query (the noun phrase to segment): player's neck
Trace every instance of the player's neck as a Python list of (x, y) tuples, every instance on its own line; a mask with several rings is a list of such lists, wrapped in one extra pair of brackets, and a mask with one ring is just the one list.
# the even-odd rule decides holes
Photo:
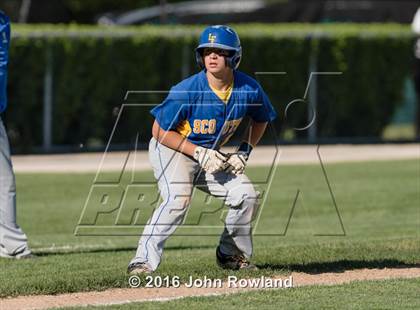
[(226, 91), (231, 85), (233, 81), (233, 70), (229, 70), (227, 71), (219, 74), (211, 73), (208, 71), (206, 73), (209, 85), (213, 88), (220, 91)]

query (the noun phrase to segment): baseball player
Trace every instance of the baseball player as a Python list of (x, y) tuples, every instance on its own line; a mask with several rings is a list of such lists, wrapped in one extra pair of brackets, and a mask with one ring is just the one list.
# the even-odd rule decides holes
[[(276, 114), (268, 98), (258, 83), (247, 75), (237, 70), (242, 57), (242, 50), (239, 38), (234, 29), (220, 25), (207, 27), (200, 36), (199, 44), (195, 51), (197, 62), (202, 71), (184, 80), (172, 88), (165, 100), (150, 112), (155, 117), (149, 148), (149, 157), (163, 202), (154, 212), (147, 224), (140, 239), (135, 257), (129, 262), (128, 274), (150, 273), (157, 269), (161, 261), (164, 243), (182, 222), (191, 200), (192, 191), (194, 186), (214, 196), (222, 199), (229, 208), (225, 221), (225, 227), (216, 250), (216, 260), (219, 266), (226, 269), (257, 269), (250, 261), (252, 253), (251, 224), (252, 217), (257, 205), (258, 194), (244, 172), (250, 153), (262, 136), (268, 123), (276, 118)], [(219, 151), (220, 147), (229, 140), (245, 117), (249, 117), (251, 121), (244, 140), (235, 153), (226, 155)]]
[[(10, 155), (9, 143), (3, 123), (0, 116), (0, 257), (7, 258), (15, 258), (17, 259), (34, 257), (29, 249), (26, 236), (16, 222), (16, 194), (15, 177), (13, 171)], [(7, 101), (6, 87), (7, 83), (7, 75), (8, 53), (10, 38), (10, 24), (9, 19), (4, 13), (0, 11), (0, 114), (6, 109)]]

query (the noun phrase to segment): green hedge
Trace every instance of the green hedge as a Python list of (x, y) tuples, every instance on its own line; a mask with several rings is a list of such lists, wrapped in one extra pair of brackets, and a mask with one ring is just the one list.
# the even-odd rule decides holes
[[(202, 26), (147, 26), (114, 28), (89, 26), (13, 25), (9, 72), (9, 107), (5, 116), (14, 151), (26, 152), (42, 144), (42, 109), (44, 76), (48, 52), (52, 55), (53, 71), (53, 140), (54, 145), (106, 144), (116, 119), (116, 110), (123, 103), (158, 103), (165, 95), (148, 95), (132, 94), (124, 101), (126, 90), (167, 90), (186, 75), (197, 72), (193, 51)], [(284, 114), (285, 107), (292, 100), (303, 97), (308, 80), (309, 60), (311, 53), (316, 53), (316, 71), (342, 71), (342, 76), (318, 76), (318, 116), (317, 120), (318, 136), (322, 138), (339, 137), (377, 137), (389, 122), (402, 97), (403, 82), (410, 73), (410, 69), (414, 39), (408, 26), (392, 24), (372, 24), (368, 25), (340, 24), (322, 25), (280, 24), (266, 25), (236, 25), (244, 50), (240, 70), (252, 75), (257, 71), (285, 71), (286, 75), (257, 75), (279, 113), (279, 119), (275, 122), (278, 138), (283, 138), (284, 129), (304, 126), (307, 117), (305, 104), (294, 105), (286, 120)], [(130, 106), (122, 116), (124, 120), (116, 133), (114, 143), (130, 143), (137, 131), (150, 133), (150, 118), (147, 114), (147, 108), (135, 108)], [(306, 136), (306, 132), (296, 132), (296, 137)]]

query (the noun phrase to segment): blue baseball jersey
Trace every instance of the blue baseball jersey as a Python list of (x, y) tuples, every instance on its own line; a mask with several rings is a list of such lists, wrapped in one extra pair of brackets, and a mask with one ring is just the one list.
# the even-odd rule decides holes
[(172, 87), (167, 97), (162, 103), (150, 111), (162, 129), (166, 131), (171, 130), (177, 131), (191, 142), (204, 147), (217, 149), (229, 140), (236, 130), (243, 119), (248, 116), (256, 122), (269, 122), (275, 119), (277, 115), (267, 96), (257, 81), (242, 72), (235, 70), (232, 93), (226, 103), (222, 101), (210, 87), (204, 70)]
[(10, 25), (9, 18), (0, 10), (0, 113), (6, 109), (7, 103), (7, 95), (6, 93), (7, 79), (8, 51), (9, 50), (10, 34)]

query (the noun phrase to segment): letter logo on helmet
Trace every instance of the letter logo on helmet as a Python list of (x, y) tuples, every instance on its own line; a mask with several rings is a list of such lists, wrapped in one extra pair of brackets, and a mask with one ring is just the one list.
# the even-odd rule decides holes
[(208, 40), (210, 43), (214, 43), (215, 39), (216, 41), (216, 36), (211, 34), (212, 33), (209, 33)]
[(230, 56), (226, 57), (227, 65), (234, 70), (238, 68), (242, 55), (242, 50), (240, 41), (239, 37), (235, 31), (231, 28), (227, 26), (221, 25), (213, 25), (215, 26), (210, 26), (205, 29), (200, 36), (198, 46), (195, 50), (196, 60), (198, 65), (201, 69), (205, 68), (202, 55), (204, 48), (210, 47), (217, 48), (229, 51), (229, 55)]

